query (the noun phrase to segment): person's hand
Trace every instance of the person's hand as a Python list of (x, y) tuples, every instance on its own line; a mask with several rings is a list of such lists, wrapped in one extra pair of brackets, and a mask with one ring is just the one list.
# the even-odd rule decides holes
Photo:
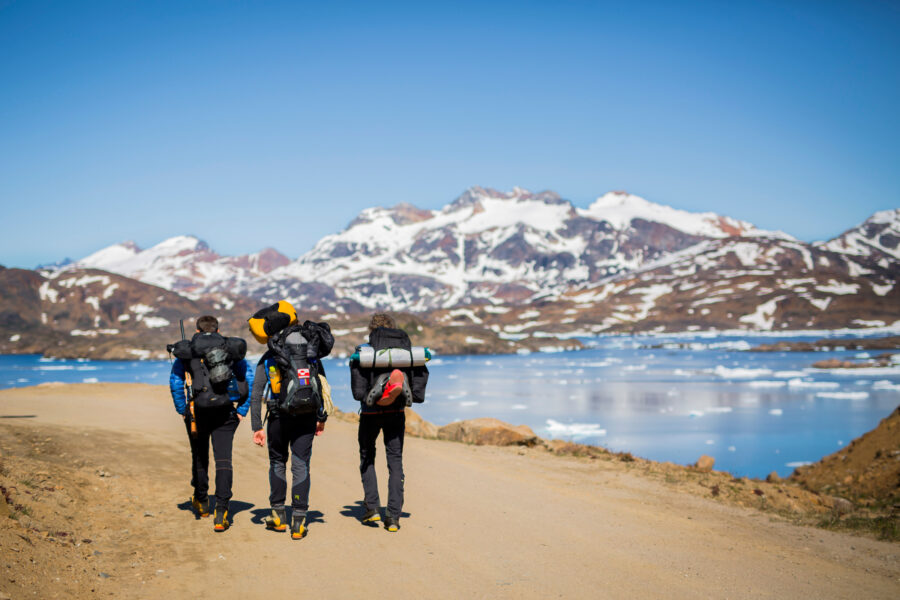
[(265, 442), (265, 434), (264, 430), (260, 429), (260, 430), (253, 432), (253, 443), (259, 446), (264, 446)]
[(324, 431), (325, 427), (325, 422), (317, 422), (315, 435), (319, 435)]
[(235, 413), (237, 414), (238, 421), (240, 422), (242, 421), (244, 417), (239, 413)]

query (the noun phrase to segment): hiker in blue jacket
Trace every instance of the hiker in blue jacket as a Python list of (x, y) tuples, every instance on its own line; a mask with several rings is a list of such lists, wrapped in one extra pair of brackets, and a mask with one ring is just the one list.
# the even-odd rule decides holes
[[(253, 378), (253, 372), (243, 358), (230, 364), (232, 376), (227, 385), (227, 400), (219, 406), (207, 407), (201, 406), (203, 397), (211, 395), (207, 370), (198, 359), (187, 360), (178, 358), (174, 361), (170, 375), (170, 389), (176, 412), (183, 417), (190, 442), (192, 460), (191, 481), (193, 492), (191, 503), (199, 516), (204, 517), (210, 515), (209, 491), (209, 449), (211, 441), (216, 466), (215, 489), (216, 502), (214, 524), (215, 531), (224, 531), (228, 526), (228, 508), (232, 493), (233, 476), (232, 461), (233, 438), (240, 421), (246, 416), (249, 409), (249, 391)], [(218, 336), (218, 320), (211, 316), (204, 316), (197, 320), (197, 336), (205, 335)], [(193, 390), (193, 396), (197, 401), (192, 411), (191, 400), (186, 393), (186, 387)]]

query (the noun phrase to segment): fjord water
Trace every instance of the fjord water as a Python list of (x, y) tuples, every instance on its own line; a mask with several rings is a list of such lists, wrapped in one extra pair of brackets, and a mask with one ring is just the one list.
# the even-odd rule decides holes
[[(584, 351), (522, 355), (444, 356), (431, 361), (427, 403), (414, 406), (424, 418), (440, 426), (456, 420), (491, 417), (532, 427), (538, 435), (600, 445), (654, 460), (690, 464), (703, 453), (716, 457), (716, 468), (738, 475), (762, 477), (774, 470), (785, 477), (798, 465), (831, 453), (872, 428), (900, 403), (900, 365), (881, 369), (813, 370), (810, 364), (825, 357), (848, 359), (867, 355), (854, 350), (823, 353), (758, 353), (744, 351), (751, 346), (775, 340), (759, 337), (682, 337), (609, 337), (587, 340), (594, 346)], [(34, 356), (0, 356), (0, 387), (32, 385), (48, 381), (168, 383), (168, 361), (50, 361)], [(353, 412), (359, 407), (350, 396), (346, 359), (335, 358), (324, 361), (339, 409)]]

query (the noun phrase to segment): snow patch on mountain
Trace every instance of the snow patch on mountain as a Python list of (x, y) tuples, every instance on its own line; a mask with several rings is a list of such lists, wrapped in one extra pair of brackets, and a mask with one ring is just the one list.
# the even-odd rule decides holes
[(814, 245), (839, 253), (856, 256), (871, 256), (876, 259), (880, 258), (892, 261), (900, 260), (900, 208), (877, 212), (860, 225), (827, 242), (818, 242)]
[(586, 209), (578, 210), (579, 214), (600, 221), (606, 221), (619, 230), (627, 229), (636, 218), (652, 222), (662, 223), (686, 233), (698, 236), (716, 238), (734, 236), (757, 236), (778, 237), (784, 239), (794, 239), (785, 233), (760, 230), (750, 223), (708, 212), (702, 213), (693, 213), (650, 202), (638, 196), (615, 190), (600, 197)]

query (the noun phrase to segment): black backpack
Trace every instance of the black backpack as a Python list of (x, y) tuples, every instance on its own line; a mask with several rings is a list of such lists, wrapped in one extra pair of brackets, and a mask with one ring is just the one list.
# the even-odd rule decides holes
[(272, 396), (269, 405), (280, 413), (294, 416), (308, 414), (319, 411), (322, 405), (316, 356), (310, 354), (309, 339), (303, 335), (303, 328), (295, 324), (269, 337), (267, 344), (279, 369), (281, 377), (280, 391)]
[(185, 361), (187, 370), (192, 377), (193, 400), (198, 408), (215, 408), (227, 405), (232, 402), (227, 389), (234, 375), (233, 367), (236, 362), (243, 359), (246, 353), (246, 342), (240, 338), (226, 338), (215, 332), (201, 332), (194, 335), (190, 341), (184, 340), (170, 346), (170, 350), (176, 357)]

